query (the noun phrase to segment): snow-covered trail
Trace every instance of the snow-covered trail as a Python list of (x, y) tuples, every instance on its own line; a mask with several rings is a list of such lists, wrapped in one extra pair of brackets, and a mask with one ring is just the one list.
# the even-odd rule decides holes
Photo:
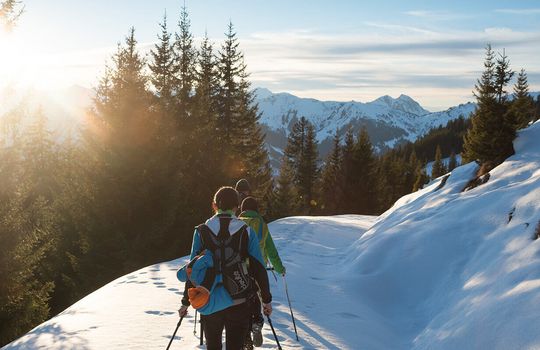
[[(269, 275), (274, 300), (272, 320), (283, 349), (354, 349), (361, 334), (342, 329), (350, 327), (351, 321), (356, 321), (361, 310), (359, 301), (348, 299), (345, 293), (340, 293), (339, 288), (329, 282), (346, 250), (375, 222), (377, 217), (349, 215), (330, 217), (293, 217), (279, 220), (270, 224), (270, 229), (287, 270), (287, 282), (297, 326), (300, 342), (296, 341), (285, 292), (283, 278), (279, 275), (277, 282)], [(57, 316), (37, 327), (26, 335), (6, 346), (1, 350), (44, 349), (58, 350), (77, 349), (83, 350), (120, 349), (165, 349), (178, 321), (177, 311), (184, 285), (176, 279), (176, 270), (185, 263), (186, 257), (176, 260), (147, 267), (120, 278), (84, 298)], [(189, 314), (184, 320), (170, 349), (199, 349), (199, 328), (194, 332), (194, 311), (190, 309)], [(266, 324), (263, 331), (264, 339), (263, 349), (277, 348), (270, 327)]]

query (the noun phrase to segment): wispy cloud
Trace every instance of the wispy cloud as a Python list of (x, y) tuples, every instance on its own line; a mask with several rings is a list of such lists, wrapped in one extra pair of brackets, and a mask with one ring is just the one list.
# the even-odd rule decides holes
[(521, 32), (506, 28), (488, 28), (477, 31), (444, 31), (424, 30), (392, 24), (378, 23), (376, 30), (370, 31), (370, 23), (356, 33), (330, 35), (313, 32), (260, 33), (241, 40), (254, 85), (267, 87), (275, 91), (287, 91), (301, 96), (328, 99), (368, 101), (384, 94), (397, 95), (404, 93), (416, 98), (422, 103), (435, 109), (439, 109), (471, 100), (474, 83), (481, 73), (486, 43), (490, 42), (496, 50), (506, 48), (515, 69), (523, 67), (527, 70), (532, 90), (540, 88), (537, 78), (540, 71), (540, 64), (532, 58), (540, 56), (540, 32)]
[(475, 16), (471, 14), (458, 13), (445, 11), (416, 10), (412, 10), (404, 12), (406, 15), (420, 18), (428, 20), (441, 21), (449, 21), (463, 19), (473, 18)]
[(517, 15), (536, 15), (540, 14), (540, 8), (531, 8), (525, 9), (519, 8), (521, 9), (496, 9), (495, 12), (500, 13), (512, 14)]

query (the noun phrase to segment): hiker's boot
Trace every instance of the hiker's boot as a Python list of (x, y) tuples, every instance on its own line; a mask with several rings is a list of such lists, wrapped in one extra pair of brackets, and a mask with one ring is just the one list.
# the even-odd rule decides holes
[(263, 323), (261, 322), (254, 322), (252, 326), (253, 342), (254, 347), (258, 347), (262, 346), (263, 342), (263, 338), (262, 333)]
[(244, 344), (242, 350), (252, 350), (254, 349), (253, 342), (250, 335), (249, 334), (244, 342)]

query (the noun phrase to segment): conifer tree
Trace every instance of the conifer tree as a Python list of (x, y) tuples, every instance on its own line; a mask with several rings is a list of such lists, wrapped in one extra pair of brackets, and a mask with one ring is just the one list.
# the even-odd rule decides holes
[(359, 133), (357, 141), (353, 148), (352, 170), (354, 175), (353, 190), (354, 196), (352, 212), (362, 214), (373, 214), (376, 207), (375, 176), (376, 167), (374, 153), (367, 129), (364, 126)]
[(150, 81), (155, 91), (156, 96), (159, 103), (158, 104), (166, 114), (174, 114), (175, 110), (175, 81), (178, 71), (178, 67), (175, 63), (175, 53), (171, 39), (172, 35), (168, 32), (167, 23), (167, 17), (165, 12), (162, 24), (160, 24), (161, 32), (158, 36), (159, 42), (155, 44), (150, 53), (151, 57), (151, 61), (148, 66), (151, 72)]
[(442, 153), (441, 149), (439, 145), (437, 145), (435, 156), (435, 160), (432, 167), (432, 173), (431, 175), (432, 179), (435, 179), (445, 174), (446, 174), (447, 170), (442, 160)]
[(450, 172), (455, 169), (458, 165), (456, 155), (454, 151), (452, 151), (450, 157), (448, 165), (448, 171)]
[(514, 74), (510, 67), (510, 63), (504, 49), (502, 54), (499, 53), (499, 57), (496, 59), (495, 76), (494, 75), (495, 90), (499, 106), (504, 106), (507, 101), (508, 97), (506, 87), (511, 80)]
[(511, 101), (507, 116), (510, 122), (514, 124), (516, 129), (520, 129), (526, 127), (531, 120), (533, 119), (535, 111), (534, 101), (529, 94), (529, 88), (527, 80), (527, 76), (524, 69), (521, 69), (513, 89), (514, 91), (514, 99)]
[(217, 106), (217, 98), (219, 86), (219, 77), (216, 68), (216, 63), (212, 45), (206, 33), (202, 41), (198, 57), (198, 67), (196, 79), (196, 85), (194, 99), (196, 113), (199, 121), (197, 122), (199, 126), (210, 126), (214, 131), (217, 126), (218, 111)]
[[(147, 88), (148, 79), (144, 72), (145, 62), (137, 49), (137, 43), (133, 27), (126, 38), (124, 45), (120, 45), (113, 58), (113, 66), (109, 69), (98, 88), (95, 104), (93, 125), (85, 132), (85, 139), (92, 158), (97, 160), (96, 173), (93, 179), (96, 190), (95, 201), (92, 205), (93, 215), (98, 219), (89, 239), (90, 251), (81, 267), (90, 279), (104, 283), (117, 276), (117, 274), (137, 266), (145, 256), (155, 252), (151, 246), (160, 240), (151, 241), (148, 227), (154, 224), (154, 215), (160, 211), (159, 202), (154, 202), (151, 197), (156, 194), (151, 185), (155, 174), (150, 170), (154, 168), (152, 163), (158, 160), (153, 148), (155, 137), (155, 125), (151, 111), (151, 95)], [(107, 268), (112, 264), (123, 268), (114, 272)], [(103, 259), (96, 258), (102, 254)]]
[(219, 126), (219, 130), (222, 143), (226, 149), (231, 146), (236, 132), (234, 123), (237, 121), (238, 107), (238, 76), (244, 74), (246, 68), (243, 62), (243, 56), (239, 49), (239, 44), (232, 22), (229, 22), (228, 29), (225, 41), (222, 45), (221, 49), (218, 54), (218, 69), (220, 81), (218, 97)]
[(273, 217), (278, 218), (289, 216), (296, 215), (299, 206), (298, 199), (298, 194), (295, 188), (293, 181), (294, 172), (290, 165), (291, 165), (290, 161), (285, 157), (283, 157), (277, 181), (276, 191), (274, 200), (275, 200), (273, 207)]
[(419, 164), (415, 172), (416, 174), (416, 179), (412, 189), (413, 193), (420, 189), (426, 184), (429, 179), (429, 177), (426, 173), (425, 168), (426, 167), (420, 164)]
[(177, 116), (179, 123), (182, 128), (189, 128), (193, 127), (193, 122), (190, 122), (192, 111), (192, 98), (196, 74), (197, 51), (194, 45), (194, 40), (191, 31), (191, 25), (187, 9), (184, 5), (180, 12), (179, 33), (175, 33), (175, 41), (174, 45), (176, 62), (175, 61), (177, 75), (175, 81), (175, 95), (177, 100), (178, 108)]
[(353, 159), (354, 137), (352, 128), (349, 128), (346, 133), (344, 143), (342, 150), (341, 172), (340, 179), (343, 190), (343, 196), (339, 208), (341, 213), (353, 213), (354, 192), (353, 185), (355, 177), (353, 166)]
[(314, 128), (312, 124), (303, 116), (293, 125), (285, 151), (285, 157), (293, 173), (293, 182), (300, 198), (301, 204), (301, 209), (303, 213), (311, 213), (317, 204), (315, 200), (315, 185), (318, 174), (318, 168), (317, 164), (318, 154)]
[(515, 136), (514, 128), (505, 116), (507, 107), (505, 84), (509, 81), (510, 71), (507, 58), (503, 54), (495, 63), (495, 55), (489, 44), (486, 49), (486, 58), (484, 64), (484, 72), (475, 86), (475, 94), (477, 101), (477, 108), (472, 117), (472, 126), (468, 131), (464, 139), (464, 149), (463, 158), (465, 162), (476, 160), (481, 163), (490, 162), (499, 164), (514, 152), (512, 142)]
[(342, 160), (340, 138), (337, 129), (333, 139), (333, 147), (332, 151), (327, 158), (326, 162), (322, 170), (321, 174), (322, 190), (321, 197), (323, 209), (326, 214), (338, 214), (342, 199), (341, 166)]
[(260, 198), (267, 196), (269, 191), (272, 191), (271, 170), (264, 140), (265, 136), (259, 123), (260, 115), (257, 106), (254, 102), (254, 94), (251, 90), (243, 54), (239, 49), (239, 45), (233, 25), (229, 23), (226, 39), (218, 55), (218, 70), (220, 79), (217, 109), (218, 109), (218, 130), (220, 142), (225, 149), (231, 149), (231, 154), (227, 154), (229, 169), (228, 175), (232, 179), (237, 179), (243, 177), (248, 179), (254, 190), (255, 195)]

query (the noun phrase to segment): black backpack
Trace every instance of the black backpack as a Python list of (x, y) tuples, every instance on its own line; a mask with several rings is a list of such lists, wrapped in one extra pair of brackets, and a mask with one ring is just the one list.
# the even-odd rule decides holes
[(213, 257), (215, 277), (221, 273), (224, 286), (233, 300), (244, 299), (248, 299), (252, 293), (252, 280), (248, 272), (247, 259), (249, 255), (248, 250), (249, 239), (248, 235), (247, 226), (245, 225), (232, 235), (227, 231), (231, 217), (220, 217), (220, 230), (217, 237), (206, 224), (202, 224), (197, 227), (201, 241), (201, 251), (206, 249), (211, 250)]

